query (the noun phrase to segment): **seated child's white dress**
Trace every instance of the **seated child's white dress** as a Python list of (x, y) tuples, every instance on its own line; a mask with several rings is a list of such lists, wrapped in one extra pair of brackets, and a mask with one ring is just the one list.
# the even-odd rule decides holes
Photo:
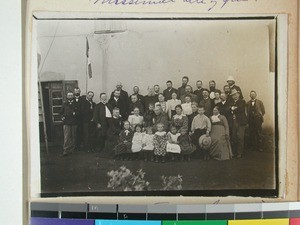
[(131, 151), (132, 149), (132, 153), (140, 152), (142, 148), (143, 139), (144, 133), (140, 132), (135, 132), (132, 140), (132, 146)]
[(154, 134), (144, 134), (143, 139), (143, 143), (144, 147), (142, 149), (146, 151), (152, 151), (154, 150), (154, 146), (153, 141)]
[(170, 132), (168, 132), (168, 139), (169, 137), (172, 141), (173, 142), (177, 142), (175, 143), (169, 143), (169, 140), (167, 143), (167, 152), (174, 153), (176, 153), (180, 154), (181, 152), (181, 150), (179, 144), (175, 144), (178, 143), (177, 140), (180, 135), (180, 133), (173, 134)]

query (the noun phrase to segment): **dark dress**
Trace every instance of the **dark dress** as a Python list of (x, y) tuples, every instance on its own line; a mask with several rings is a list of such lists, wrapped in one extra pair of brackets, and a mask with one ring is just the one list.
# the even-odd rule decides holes
[(181, 154), (184, 155), (189, 155), (193, 153), (196, 149), (195, 145), (192, 144), (192, 141), (189, 135), (187, 134), (183, 134), (185, 135), (180, 135), (178, 138), (179, 145), (181, 149)]
[(155, 115), (154, 111), (152, 111), (148, 110), (144, 115), (144, 127), (152, 127), (154, 123), (154, 119)]
[(105, 146), (105, 150), (109, 152), (111, 152), (114, 148), (118, 142), (119, 138), (119, 134), (120, 134), (123, 128), (123, 122), (121, 117), (117, 118), (113, 117), (109, 122), (109, 126), (107, 134), (107, 138)]
[(115, 155), (119, 155), (129, 153), (131, 152), (132, 141), (133, 135), (134, 134), (132, 130), (131, 129), (129, 130), (124, 130), (120, 133), (119, 138), (118, 144), (114, 147)]
[(191, 129), (191, 125), (193, 121), (194, 117), (198, 115), (198, 112), (193, 112), (192, 114), (187, 116), (188, 118), (188, 130), (190, 133)]
[(179, 133), (181, 129), (183, 129), (187, 130), (188, 128), (188, 117), (186, 115), (182, 115), (181, 118), (179, 115), (179, 117), (176, 115), (174, 115), (172, 119), (172, 123), (171, 121), (172, 126), (175, 126)]

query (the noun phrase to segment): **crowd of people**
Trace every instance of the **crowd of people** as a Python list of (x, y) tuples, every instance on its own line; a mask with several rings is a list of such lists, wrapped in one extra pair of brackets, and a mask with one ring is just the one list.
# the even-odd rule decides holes
[(194, 92), (187, 75), (182, 78), (182, 86), (175, 90), (171, 80), (166, 82), (166, 89), (161, 92), (159, 84), (148, 88), (148, 94), (144, 96), (140, 94), (138, 85), (133, 87), (133, 94), (129, 95), (123, 88), (121, 82), (117, 83), (116, 88), (109, 97), (104, 93), (100, 93), (100, 101), (97, 105), (93, 100), (94, 94), (91, 90), (83, 97), (78, 87), (67, 93), (67, 101), (63, 103), (61, 113), (63, 124), (64, 141), (63, 148), (63, 156), (69, 155), (78, 150), (105, 152), (110, 152), (116, 159), (125, 160), (139, 160), (162, 162), (169, 160), (190, 160), (192, 156), (201, 157), (205, 160), (211, 159), (226, 160), (233, 158), (242, 158), (244, 151), (244, 137), (246, 125), (249, 124), (249, 141), (253, 150), (262, 151), (262, 125), (265, 112), (263, 102), (257, 99), (257, 94), (255, 90), (250, 91), (250, 100), (246, 102), (240, 87), (235, 84), (235, 79), (230, 75), (227, 80), (227, 84), (221, 90), (216, 88), (216, 81), (210, 80), (208, 89), (203, 88), (202, 81), (198, 80)]

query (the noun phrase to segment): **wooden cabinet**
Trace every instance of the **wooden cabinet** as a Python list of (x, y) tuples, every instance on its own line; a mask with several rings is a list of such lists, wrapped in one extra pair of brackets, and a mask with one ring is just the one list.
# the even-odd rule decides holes
[[(78, 86), (78, 81), (74, 80), (69, 80), (67, 81), (57, 81), (41, 82), (42, 88), (44, 112), (45, 116), (45, 120), (47, 132), (48, 140), (56, 142), (57, 141), (61, 141), (61, 136), (62, 131), (61, 127), (62, 123), (60, 112), (62, 107), (63, 102), (66, 101), (66, 95), (68, 91), (74, 91), (74, 88)], [(39, 101), (40, 113), (42, 112), (41, 107), (41, 101)], [(41, 119), (40, 122), (44, 122)], [(40, 98), (42, 96), (39, 96), (39, 100)], [(42, 115), (39, 116), (42, 118)]]

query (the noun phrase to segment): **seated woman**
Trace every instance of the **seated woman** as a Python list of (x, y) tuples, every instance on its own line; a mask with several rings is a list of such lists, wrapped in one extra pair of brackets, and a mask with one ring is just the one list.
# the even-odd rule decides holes
[(212, 142), (210, 148), (208, 149), (209, 157), (218, 160), (226, 160), (231, 159), (232, 155), (230, 143), (229, 138), (229, 128), (227, 120), (225, 116), (221, 115), (220, 116), (219, 110), (217, 106), (216, 105), (213, 109), (213, 114), (211, 117), (212, 128), (211, 129), (211, 136)]
[(177, 105), (175, 108), (176, 113), (172, 118), (171, 125), (177, 127), (175, 128), (179, 131), (177, 132), (180, 132), (182, 128), (183, 129), (188, 130), (188, 120), (187, 116), (183, 114), (182, 106), (181, 105)]
[(166, 103), (167, 113), (170, 119), (172, 119), (172, 118), (176, 113), (175, 108), (177, 105), (181, 105), (181, 100), (177, 99), (177, 93), (175, 92), (171, 94), (172, 99), (168, 100)]
[(158, 102), (155, 103), (155, 107), (159, 105), (160, 106), (163, 113), (166, 113), (167, 111), (167, 109), (164, 95), (160, 93), (159, 95), (158, 93)]

